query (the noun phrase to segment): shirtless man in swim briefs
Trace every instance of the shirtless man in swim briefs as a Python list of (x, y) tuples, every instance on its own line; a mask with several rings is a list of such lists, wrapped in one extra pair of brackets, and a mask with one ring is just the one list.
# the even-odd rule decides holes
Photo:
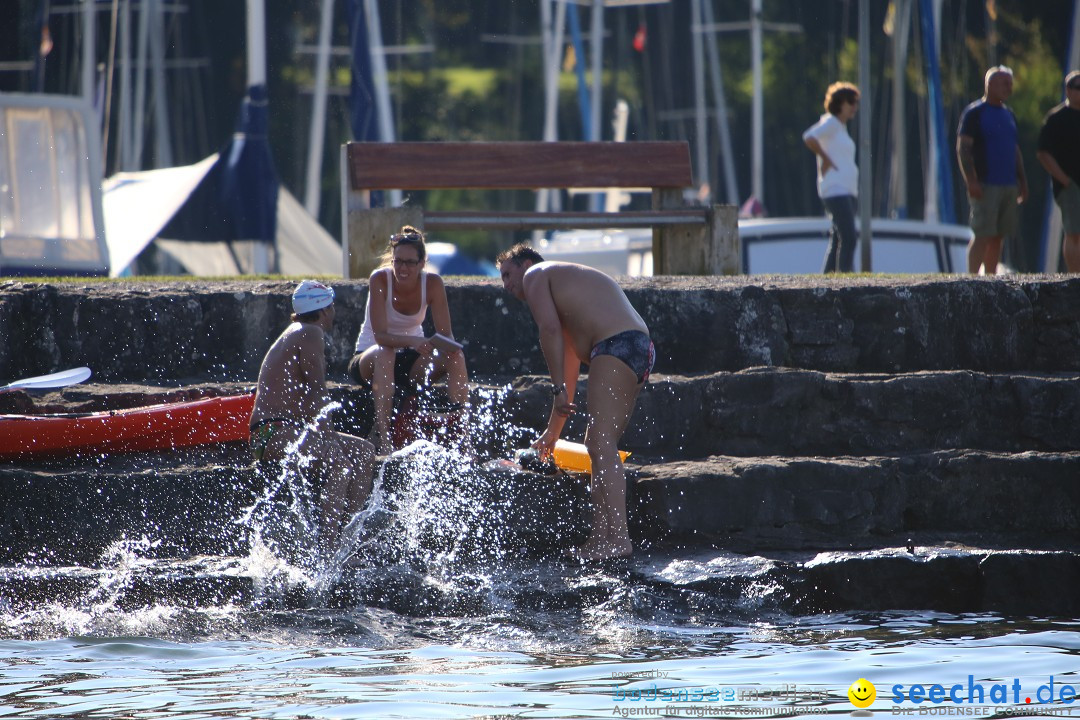
[(527, 303), (539, 330), (541, 346), (551, 378), (552, 406), (546, 429), (533, 444), (543, 457), (550, 455), (568, 417), (578, 409), (573, 402), (581, 362), (590, 366), (587, 399), (588, 421), (585, 441), (592, 464), (591, 493), (593, 520), (588, 540), (573, 553), (580, 560), (599, 560), (630, 556), (633, 550), (627, 527), (625, 474), (617, 446), (631, 416), (638, 395), (652, 370), (655, 354), (647, 326), (614, 280), (598, 270), (572, 263), (546, 261), (530, 246), (520, 243), (496, 257), (505, 290)]
[(318, 417), (330, 400), (326, 390), (325, 334), (332, 328), (335, 316), (333, 289), (317, 281), (305, 280), (295, 290), (292, 297), (292, 322), (272, 344), (261, 365), (253, 410), (250, 421), (250, 442), (253, 455), (260, 467), (273, 467), (290, 458), (289, 447), (299, 441), (296, 454), (309, 457), (316, 476), (322, 480), (320, 530), (320, 545), (330, 550), (338, 538), (342, 521), (360, 510), (371, 491), (374, 448), (365, 439), (332, 430), (328, 416)]

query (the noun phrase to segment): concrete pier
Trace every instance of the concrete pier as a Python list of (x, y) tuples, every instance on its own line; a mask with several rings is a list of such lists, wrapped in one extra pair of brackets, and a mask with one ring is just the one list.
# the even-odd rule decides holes
[[(785, 587), (787, 611), (903, 608), (1069, 614), (1080, 609), (1062, 590), (1080, 577), (1080, 280), (1061, 276), (823, 278), (790, 276), (626, 279), (627, 294), (650, 326), (659, 353), (655, 377), (641, 397), (622, 446), (632, 452), (630, 517), (638, 552), (632, 571), (663, 581), (654, 566), (673, 553), (703, 565), (702, 587), (720, 593), (768, 579)], [(12, 281), (0, 284), (0, 381), (81, 365), (93, 368), (92, 382), (44, 396), (0, 395), (0, 412), (86, 410), (121, 402), (131, 405), (191, 392), (229, 394), (252, 386), (262, 354), (286, 322), (292, 282), (138, 282), (43, 285)], [(0, 563), (9, 566), (95, 565), (106, 547), (120, 537), (155, 537), (154, 554), (183, 564), (202, 554), (227, 557), (242, 551), (247, 538), (233, 520), (262, 488), (243, 446), (224, 446), (180, 453), (0, 464)], [(447, 281), (455, 334), (466, 346), (477, 406), (487, 404), (513, 432), (477, 428), (481, 444), (493, 455), (506, 455), (546, 419), (544, 364), (529, 311), (493, 282), (452, 279)], [(497, 498), (500, 543), (523, 557), (545, 558), (575, 539), (589, 518), (583, 478), (545, 478), (488, 467), (463, 480), (482, 498)], [(336, 282), (338, 321), (328, 352), (342, 426), (363, 426), (367, 397), (345, 381), (344, 370), (363, 316), (366, 282)], [(38, 587), (40, 576), (10, 571), (0, 577), (0, 587)], [(462, 523), (460, 535), (491, 538), (490, 529)], [(577, 416), (563, 435), (580, 440), (584, 420)], [(243, 594), (242, 580), (204, 580)]]

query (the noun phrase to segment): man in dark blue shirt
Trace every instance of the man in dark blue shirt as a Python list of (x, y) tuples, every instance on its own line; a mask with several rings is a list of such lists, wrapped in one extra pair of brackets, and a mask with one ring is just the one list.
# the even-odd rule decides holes
[(968, 248), (968, 271), (977, 275), (981, 266), (986, 275), (996, 274), (1004, 237), (1015, 231), (1018, 217), (1017, 206), (1025, 201), (1029, 193), (1018, 141), (1016, 117), (1005, 104), (1013, 89), (1013, 72), (1005, 66), (994, 66), (985, 73), (985, 96), (967, 106), (961, 116), (956, 147), (960, 168), (964, 178), (971, 208), (970, 221), (974, 236)]

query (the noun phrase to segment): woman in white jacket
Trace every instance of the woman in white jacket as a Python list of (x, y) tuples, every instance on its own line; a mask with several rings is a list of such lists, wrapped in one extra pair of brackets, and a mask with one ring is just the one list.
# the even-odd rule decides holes
[(858, 169), (855, 162), (855, 145), (847, 130), (846, 124), (857, 114), (860, 94), (856, 86), (845, 82), (836, 82), (829, 86), (824, 101), (826, 113), (802, 135), (805, 143), (817, 157), (817, 182), (818, 192), (832, 221), (831, 237), (822, 272), (853, 272), (856, 237), (855, 219), (858, 182)]

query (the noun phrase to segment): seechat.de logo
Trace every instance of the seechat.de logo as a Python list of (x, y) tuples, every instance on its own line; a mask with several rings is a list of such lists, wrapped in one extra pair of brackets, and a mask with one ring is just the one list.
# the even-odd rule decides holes
[(874, 685), (864, 678), (860, 678), (849, 687), (848, 692), (848, 696), (851, 703), (858, 708), (864, 709), (870, 706), (876, 700), (876, 689)]

